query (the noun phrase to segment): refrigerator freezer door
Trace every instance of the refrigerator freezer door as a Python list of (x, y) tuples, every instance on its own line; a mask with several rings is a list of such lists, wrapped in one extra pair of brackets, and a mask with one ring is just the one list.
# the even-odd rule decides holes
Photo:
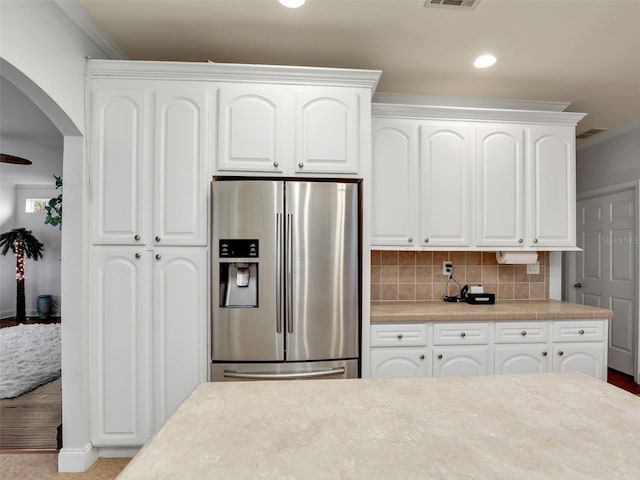
[[(212, 188), (212, 355), (214, 361), (284, 361), (283, 312), (282, 266), (283, 232), (283, 183), (267, 181), (213, 181)], [(239, 239), (258, 239), (259, 257), (250, 259), (257, 262), (257, 281), (258, 299), (256, 307), (224, 307), (224, 289), (220, 288), (221, 282), (220, 240), (235, 240)], [(245, 278), (235, 273), (228, 288), (247, 289), (241, 285)], [(222, 263), (230, 262), (235, 259), (222, 258)]]
[(287, 247), (286, 299), (287, 325), (286, 361), (299, 361), (354, 358), (358, 357), (359, 306), (359, 260), (358, 237), (359, 228), (357, 184), (320, 182), (287, 182), (285, 190), (286, 224), (285, 243)]
[(276, 363), (259, 363), (255, 364), (247, 363), (213, 363), (211, 378), (214, 382), (221, 381), (284, 380), (311, 379), (331, 379), (358, 378), (358, 360), (339, 360), (338, 361), (316, 362)]

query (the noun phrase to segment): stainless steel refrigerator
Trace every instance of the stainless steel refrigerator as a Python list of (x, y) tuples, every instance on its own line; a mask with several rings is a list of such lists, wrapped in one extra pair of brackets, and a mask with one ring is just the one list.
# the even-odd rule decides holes
[(360, 290), (359, 199), (357, 183), (314, 181), (220, 180), (212, 183), (212, 381), (311, 378), (356, 378), (359, 371)]

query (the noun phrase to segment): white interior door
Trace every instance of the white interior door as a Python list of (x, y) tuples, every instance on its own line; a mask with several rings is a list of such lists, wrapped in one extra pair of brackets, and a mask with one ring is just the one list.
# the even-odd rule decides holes
[(638, 324), (636, 267), (637, 263), (636, 253), (637, 251), (635, 193), (632, 189), (582, 200), (577, 203), (577, 245), (584, 251), (577, 253), (576, 270), (576, 302), (583, 304), (610, 309), (615, 313), (609, 327), (608, 367), (634, 376), (634, 364), (637, 346), (635, 341)]

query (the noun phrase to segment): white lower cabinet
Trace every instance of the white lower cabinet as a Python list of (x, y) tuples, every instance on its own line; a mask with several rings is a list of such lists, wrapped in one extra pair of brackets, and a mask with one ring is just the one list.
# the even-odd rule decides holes
[(494, 349), (494, 374), (500, 374), (544, 373), (549, 371), (550, 359), (549, 349), (546, 344), (519, 344), (515, 345), (496, 345)]
[(606, 381), (608, 333), (607, 320), (595, 319), (515, 321), (459, 322), (443, 322), (371, 324), (371, 376), (375, 378), (388, 377), (442, 376), (460, 376), (494, 374), (517, 374), (578, 371)]
[(489, 350), (488, 346), (479, 346), (451, 346), (435, 347), (433, 351), (433, 376), (460, 376), (483, 375), (490, 373), (489, 364)]
[(207, 253), (205, 248), (163, 247), (147, 250), (128, 247), (97, 247), (92, 250), (90, 271), (91, 319), (90, 325), (91, 355), (92, 442), (96, 446), (140, 446), (159, 429), (166, 419), (199, 383), (207, 380), (207, 273)]
[(428, 375), (430, 370), (426, 347), (414, 347), (392, 348), (379, 347), (371, 349), (371, 378), (378, 378), (424, 377)]

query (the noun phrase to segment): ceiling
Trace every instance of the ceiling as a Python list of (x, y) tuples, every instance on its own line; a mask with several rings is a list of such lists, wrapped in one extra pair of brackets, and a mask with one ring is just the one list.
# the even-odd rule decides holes
[[(383, 73), (377, 92), (479, 97), (570, 102), (569, 110), (589, 114), (578, 126), (578, 133), (594, 128), (612, 129), (640, 117), (640, 62), (637, 57), (640, 44), (640, 0), (481, 0), (472, 8), (423, 7), (424, 0), (310, 0), (300, 9), (286, 9), (275, 0), (78, 0), (80, 4), (129, 59), (142, 60), (202, 61), (382, 69)], [(489, 51), (498, 57), (498, 63), (489, 69), (479, 70), (472, 67), (473, 57)]]

